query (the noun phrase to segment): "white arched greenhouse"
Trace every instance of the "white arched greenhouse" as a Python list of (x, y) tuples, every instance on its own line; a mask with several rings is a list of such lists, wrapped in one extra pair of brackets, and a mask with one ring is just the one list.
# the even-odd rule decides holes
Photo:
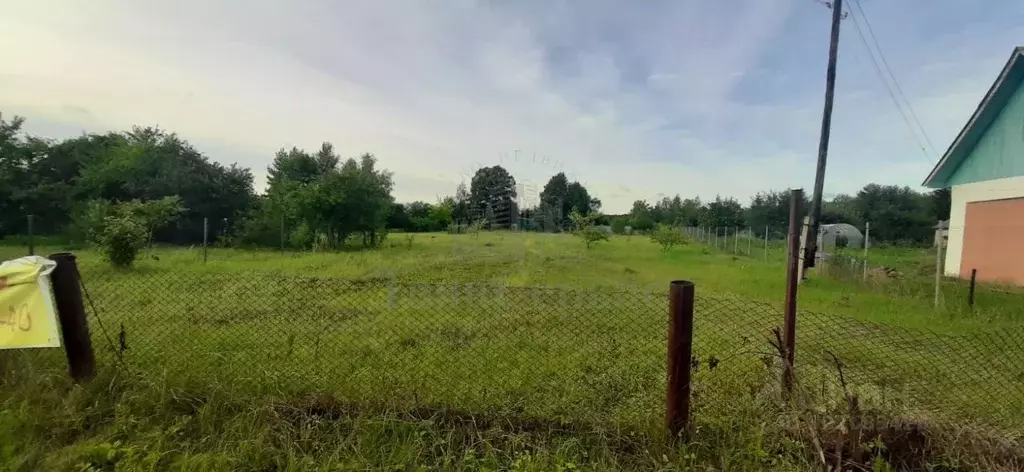
[(862, 248), (864, 243), (864, 237), (860, 230), (852, 225), (844, 223), (821, 225), (818, 240), (818, 247), (824, 250), (828, 250), (836, 248)]

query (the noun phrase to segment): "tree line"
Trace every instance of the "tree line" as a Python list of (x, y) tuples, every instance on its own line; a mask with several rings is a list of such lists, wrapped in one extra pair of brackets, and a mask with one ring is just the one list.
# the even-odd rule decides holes
[[(483, 167), (450, 195), (438, 197), (436, 202), (395, 202), (392, 172), (380, 168), (371, 152), (344, 159), (330, 142), (311, 152), (296, 148), (278, 150), (269, 168), (266, 192), (257, 194), (250, 169), (214, 162), (176, 134), (150, 127), (54, 140), (28, 135), (22, 131), (23, 117), (0, 121), (0, 237), (27, 233), (27, 215), (33, 215), (35, 234), (62, 235), (75, 244), (121, 241), (128, 246), (153, 243), (198, 244), (203, 240), (205, 218), (211, 243), (233, 246), (331, 249), (353, 244), (376, 248), (390, 231), (463, 231), (469, 226), (540, 231), (570, 231), (582, 220), (622, 232), (627, 225), (638, 231), (653, 230), (657, 225), (768, 228), (775, 233), (784, 232), (788, 217), (788, 191), (759, 192), (746, 206), (734, 198), (716, 196), (712, 201), (674, 196), (653, 203), (636, 201), (627, 215), (601, 215), (601, 201), (579, 182), (570, 181), (564, 173), (557, 173), (547, 181), (534, 204), (521, 206), (516, 179), (502, 166)], [(846, 222), (859, 227), (870, 220), (873, 240), (926, 242), (936, 220), (949, 218), (949, 191), (920, 193), (906, 187), (867, 185), (854, 195), (841, 195), (824, 204), (822, 223)], [(131, 233), (126, 237), (117, 236), (106, 226)]]
[[(916, 244), (929, 243), (934, 233), (933, 227), (939, 220), (948, 220), (950, 209), (950, 190), (941, 189), (926, 193), (917, 192), (908, 187), (872, 184), (865, 186), (854, 195), (840, 194), (822, 204), (821, 224), (847, 223), (862, 229), (870, 221), (872, 240), (901, 244)], [(629, 213), (613, 217), (613, 230), (621, 233), (627, 225), (636, 230), (651, 230), (658, 224), (712, 228), (731, 228), (750, 229), (759, 234), (767, 229), (774, 238), (783, 238), (788, 228), (790, 196), (788, 191), (758, 192), (746, 207), (734, 198), (717, 196), (712, 200), (705, 202), (698, 198), (682, 199), (677, 195), (672, 198), (665, 197), (653, 205), (643, 200), (635, 201)], [(805, 212), (811, 205), (805, 194), (803, 205)]]

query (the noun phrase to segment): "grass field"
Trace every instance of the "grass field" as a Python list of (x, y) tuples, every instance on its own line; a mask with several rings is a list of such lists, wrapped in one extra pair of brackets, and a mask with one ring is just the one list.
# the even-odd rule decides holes
[[(1012, 412), (1024, 411), (1021, 294), (1001, 288), (981, 287), (974, 311), (958, 306), (962, 284), (944, 282), (945, 308), (936, 311), (925, 289), (927, 251), (877, 250), (869, 258), (908, 268), (906, 280), (864, 284), (816, 276), (801, 286), (797, 371), (806, 403), (799, 414), (779, 407), (775, 368), (764, 364), (771, 328), (780, 324), (785, 275), (781, 247), (741, 257), (696, 243), (665, 251), (641, 236), (618, 237), (589, 249), (568, 235), (483, 233), (478, 236), (437, 234), (391, 235), (383, 250), (316, 254), (210, 249), (205, 265), (197, 248), (158, 248), (145, 255), (131, 272), (112, 271), (93, 251), (78, 251), (80, 268), (94, 308), (90, 322), (101, 365), (114, 365), (123, 332), (125, 369), (104, 369), (98, 382), (74, 388), (53, 368), (60, 365), (60, 352), (4, 353), (8, 373), (3, 391), (3, 458), (9, 469), (84, 470), (341, 470), (354, 468), (595, 469), (811, 470), (816, 451), (800, 427), (811, 413), (820, 419), (844, 414), (844, 398), (830, 354), (843, 360), (844, 373), (865, 411), (931, 424), (972, 421), (1011, 439), (1021, 426)], [(696, 370), (693, 437), (684, 446), (666, 447), (662, 428), (667, 283), (678, 278), (697, 283), (695, 352), (704, 365)], [(952, 445), (927, 457), (930, 462), (968, 469), (972, 461)], [(22, 255), (24, 248), (0, 247), (0, 260)], [(946, 430), (937, 429), (929, 441), (941, 444)]]

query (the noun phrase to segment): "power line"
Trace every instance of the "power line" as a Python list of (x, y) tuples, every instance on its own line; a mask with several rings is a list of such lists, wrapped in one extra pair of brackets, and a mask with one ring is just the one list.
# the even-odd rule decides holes
[[(870, 47), (855, 15), (851, 15), (856, 32), (867, 51), (874, 67), (893, 102), (922, 152), (929, 161), (935, 163), (934, 156), (938, 154), (910, 104), (890, 68), (878, 41), (873, 32), (861, 6), (859, 0), (852, 0), (878, 52), (881, 63), (875, 56), (874, 50)], [(903, 107), (896, 95), (902, 98), (908, 111), (904, 111)], [(925, 148), (925, 143), (931, 151), (931, 156)], [(883, 66), (888, 75), (888, 81), (883, 71)], [(911, 124), (912, 119), (916, 125), (917, 129)], [(888, 84), (890, 79), (893, 85)], [(920, 138), (924, 137), (924, 143)], [(919, 131), (921, 136), (917, 136)]]
[(910, 100), (907, 99), (902, 87), (900, 87), (899, 82), (889, 66), (889, 62), (886, 58), (886, 54), (882, 52), (882, 46), (879, 42), (879, 39), (874, 35), (874, 31), (871, 27), (871, 23), (867, 21), (867, 16), (864, 12), (864, 10), (860, 5), (860, 0), (853, 0), (853, 4), (856, 5), (861, 17), (864, 21), (864, 25), (867, 29), (867, 36), (871, 37), (871, 42), (874, 43), (874, 48), (878, 49), (880, 58), (882, 58), (882, 65), (886, 70), (896, 87), (896, 91), (903, 99), (906, 104), (906, 108), (910, 113), (910, 117), (921, 131), (921, 135), (924, 137), (933, 156), (938, 155), (932, 142), (929, 138), (924, 126), (921, 126), (921, 120), (918, 119), (918, 114), (913, 112), (913, 106), (910, 106)]

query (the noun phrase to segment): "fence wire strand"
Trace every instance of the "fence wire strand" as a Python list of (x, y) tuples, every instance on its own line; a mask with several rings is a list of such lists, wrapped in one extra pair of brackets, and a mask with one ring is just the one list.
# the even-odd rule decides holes
[[(285, 393), (327, 392), (352, 403), (412, 407), (433, 406), (607, 423), (652, 424), (664, 414), (668, 309), (667, 293), (475, 285), (404, 283), (387, 278), (345, 279), (258, 274), (85, 273), (90, 315), (113, 350), (113, 357), (97, 352), (97, 361), (122, 364), (142, 375), (178, 373), (223, 381), (238, 388)], [(798, 313), (796, 375), (821, 409), (842, 404), (847, 392), (858, 395), (864, 410), (917, 421), (972, 421), (1015, 430), (1024, 428), (1024, 370), (1023, 331), (1006, 329), (960, 334), (948, 334), (810, 312)], [(782, 324), (782, 310), (775, 305), (730, 297), (705, 297), (698, 294), (695, 305), (692, 391), (694, 416), (697, 420), (736, 414), (778, 394), (781, 364), (773, 343), (773, 330)], [(131, 350), (117, 349), (104, 324), (121, 325), (120, 343), (130, 340)], [(836, 359), (840, 362), (845, 385), (841, 385)]]

